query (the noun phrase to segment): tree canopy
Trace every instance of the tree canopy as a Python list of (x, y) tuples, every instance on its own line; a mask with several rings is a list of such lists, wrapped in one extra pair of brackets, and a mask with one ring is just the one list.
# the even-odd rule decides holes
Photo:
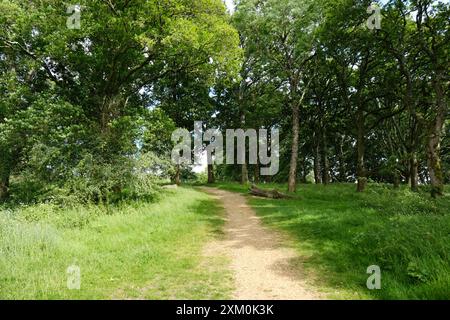
[[(369, 28), (367, 22), (372, 13), (371, 1), (243, 0), (237, 2), (234, 14), (230, 15), (221, 0), (106, 0), (102, 1), (80, 0), (77, 6), (54, 0), (0, 0), (0, 198), (32, 201), (61, 192), (67, 195), (80, 194), (82, 199), (108, 201), (139, 193), (138, 174), (163, 175), (179, 181), (181, 169), (170, 162), (171, 133), (177, 126), (193, 131), (194, 121), (204, 121), (209, 127), (281, 129), (280, 173), (264, 180), (288, 182), (289, 191), (296, 191), (298, 181), (328, 184), (334, 182), (357, 182), (357, 191), (364, 192), (368, 181), (391, 183), (395, 186), (406, 182), (416, 191), (420, 185), (429, 186), (432, 196), (441, 196), (450, 177), (449, 140), (449, 37), (450, 5), (445, 1), (380, 1), (380, 28)], [(208, 166), (211, 182), (217, 178), (260, 182), (259, 164)]]

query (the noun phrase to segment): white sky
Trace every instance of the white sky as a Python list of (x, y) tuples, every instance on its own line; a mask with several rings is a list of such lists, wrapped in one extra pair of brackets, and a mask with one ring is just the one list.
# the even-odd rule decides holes
[(206, 151), (202, 153), (201, 164), (199, 165), (194, 165), (193, 170), (193, 172), (198, 173), (205, 173), (207, 169), (207, 155)]
[(234, 5), (233, 0), (223, 0), (225, 3), (228, 9), (231, 13), (234, 12)]

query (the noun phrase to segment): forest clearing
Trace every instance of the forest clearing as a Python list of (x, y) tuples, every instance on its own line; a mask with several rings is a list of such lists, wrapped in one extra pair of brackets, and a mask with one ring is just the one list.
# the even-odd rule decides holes
[(129, 0), (0, 0), (0, 300), (199, 300), (203, 301), (350, 300), (450, 300), (450, 37), (450, 0)]

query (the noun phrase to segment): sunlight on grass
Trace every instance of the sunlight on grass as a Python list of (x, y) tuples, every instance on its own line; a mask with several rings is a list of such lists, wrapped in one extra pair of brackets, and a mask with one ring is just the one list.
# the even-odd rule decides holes
[[(130, 204), (115, 208), (108, 214), (96, 208), (78, 208), (63, 210), (45, 205), (26, 208), (12, 212), (0, 212), (0, 299), (199, 299), (228, 299), (231, 288), (231, 276), (227, 270), (227, 260), (204, 261), (201, 251), (204, 244), (218, 234), (222, 224), (221, 209), (207, 195), (191, 189), (179, 189), (164, 195), (160, 202), (152, 204)], [(81, 268), (81, 290), (68, 290), (66, 268), (73, 264)]]
[[(318, 277), (317, 283), (333, 298), (392, 299), (448, 299), (450, 295), (450, 196), (434, 201), (426, 192), (414, 193), (406, 189), (394, 190), (384, 185), (370, 185), (367, 193), (355, 194), (355, 185), (347, 184), (325, 186), (318, 185), (300, 185), (295, 200), (272, 200), (249, 197), (249, 202), (267, 225), (286, 231), (291, 237), (292, 243), (302, 256), (308, 256), (303, 265)], [(367, 290), (366, 283), (368, 276), (366, 270), (369, 265), (379, 265), (382, 271), (382, 290)], [(219, 184), (218, 187), (233, 191), (246, 193), (247, 188), (237, 184)], [(270, 185), (263, 188), (272, 188), (285, 189), (285, 185)]]

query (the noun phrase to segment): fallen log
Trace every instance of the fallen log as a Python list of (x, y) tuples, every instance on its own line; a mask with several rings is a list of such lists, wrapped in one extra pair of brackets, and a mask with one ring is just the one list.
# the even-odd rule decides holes
[(177, 189), (178, 187), (178, 185), (174, 184), (176, 185), (165, 185), (161, 187), (164, 189)]
[(271, 190), (264, 190), (259, 188), (255, 185), (251, 185), (253, 186), (249, 189), (249, 193), (254, 196), (269, 198), (274, 199), (292, 199), (292, 197), (288, 195), (282, 193), (275, 189)]

